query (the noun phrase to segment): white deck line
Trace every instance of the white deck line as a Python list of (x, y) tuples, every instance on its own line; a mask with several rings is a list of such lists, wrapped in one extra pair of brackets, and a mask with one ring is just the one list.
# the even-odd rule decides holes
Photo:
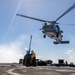
[(12, 71), (16, 69), (17, 68), (12, 68), (14, 69), (10, 69), (6, 72), (13, 75), (23, 75), (21, 74), (20, 74), (12, 72)]
[(75, 72), (75, 70), (57, 70), (55, 71), (64, 72)]

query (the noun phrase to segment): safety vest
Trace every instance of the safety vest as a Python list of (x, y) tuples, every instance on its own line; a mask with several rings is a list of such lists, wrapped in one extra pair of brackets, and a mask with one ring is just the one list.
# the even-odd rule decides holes
[(31, 53), (31, 58), (34, 59), (32, 58), (36, 57), (35, 53)]

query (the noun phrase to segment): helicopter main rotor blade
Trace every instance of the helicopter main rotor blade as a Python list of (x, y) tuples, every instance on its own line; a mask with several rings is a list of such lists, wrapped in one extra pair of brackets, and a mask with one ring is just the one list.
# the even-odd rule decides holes
[(75, 24), (64, 24), (58, 23), (61, 25), (73, 26), (75, 26)]
[(18, 16), (19, 16), (31, 19), (43, 22), (47, 22), (52, 23), (49, 21), (43, 20), (31, 17), (20, 14), (15, 14)]
[(72, 10), (74, 7), (75, 9), (75, 3), (66, 11), (59, 17), (54, 21), (56, 22), (57, 21), (62, 17)]

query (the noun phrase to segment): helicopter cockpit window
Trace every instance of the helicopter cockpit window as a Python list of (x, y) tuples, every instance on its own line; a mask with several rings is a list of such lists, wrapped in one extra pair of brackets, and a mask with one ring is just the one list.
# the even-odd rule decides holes
[(58, 31), (59, 33), (60, 29), (58, 25), (56, 25)]
[(51, 29), (53, 29), (53, 26), (51, 26)]
[(49, 26), (52, 28), (50, 29), (54, 29), (54, 25)]
[(45, 27), (47, 24), (48, 23), (45, 23)]

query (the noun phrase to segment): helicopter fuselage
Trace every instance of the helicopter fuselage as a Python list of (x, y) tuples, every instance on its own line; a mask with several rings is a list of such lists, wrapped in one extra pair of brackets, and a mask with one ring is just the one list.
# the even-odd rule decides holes
[(42, 33), (43, 31), (44, 35), (46, 35), (51, 38), (57, 40), (60, 38), (58, 37), (63, 38), (58, 35), (61, 35), (60, 30), (60, 28), (56, 25), (52, 23), (49, 24), (45, 23), (42, 29), (43, 29)]
[(57, 41), (54, 42), (54, 44), (60, 44), (61, 43), (62, 44), (69, 43), (69, 41), (62, 41), (62, 37), (63, 37), (61, 33), (64, 31), (60, 30), (60, 27), (57, 25), (55, 24), (60, 24), (56, 22), (69, 12), (73, 9), (75, 8), (75, 3), (69, 8), (61, 15), (55, 20), (53, 21), (48, 21), (36, 18), (24, 15), (20, 14), (15, 14), (18, 16), (19, 16), (31, 19), (36, 20), (42, 22), (44, 22), (44, 24), (42, 28), (41, 27), (43, 34), (44, 32), (44, 37), (45, 39), (46, 35), (51, 38)]
[(45, 39), (46, 35), (51, 38), (57, 41), (54, 41), (54, 44), (58, 44), (61, 43), (59, 44), (69, 43), (69, 41), (62, 41), (62, 38), (64, 36), (60, 33), (63, 33), (62, 29), (61, 31), (60, 28), (57, 24), (50, 23), (46, 24), (48, 23), (45, 23), (42, 29), (44, 30), (42, 32), (44, 33), (44, 37)]

